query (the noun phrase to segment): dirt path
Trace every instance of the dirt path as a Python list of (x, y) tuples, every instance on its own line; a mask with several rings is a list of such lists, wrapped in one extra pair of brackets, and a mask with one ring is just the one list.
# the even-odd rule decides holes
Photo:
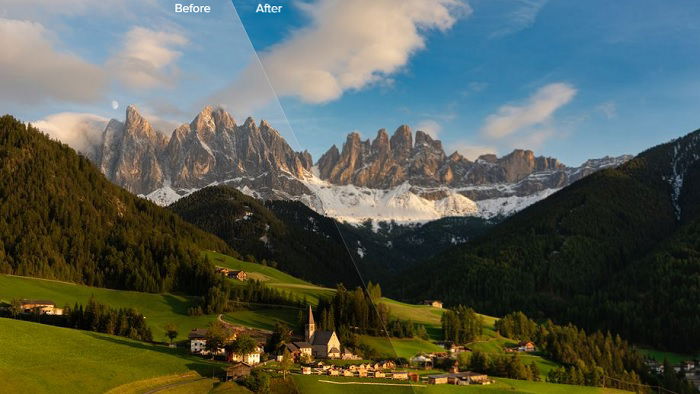
[(238, 329), (242, 328), (250, 330), (259, 332), (263, 334), (270, 335), (274, 332), (271, 331), (247, 326), (243, 325), (239, 325), (228, 322), (223, 319), (223, 314), (219, 314), (217, 317), (218, 320), (225, 325), (230, 328), (234, 329)]
[(150, 394), (158, 392), (175, 387), (176, 387), (196, 382), (210, 378), (201, 377), (196, 379), (179, 382), (173, 383), (158, 387), (146, 392), (145, 394)]

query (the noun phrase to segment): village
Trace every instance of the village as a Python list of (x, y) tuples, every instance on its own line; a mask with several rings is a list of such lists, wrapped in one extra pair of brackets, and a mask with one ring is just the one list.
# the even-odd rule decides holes
[[(223, 372), (221, 376), (224, 380), (242, 382), (258, 369), (270, 372), (306, 376), (317, 376), (320, 382), (324, 379), (358, 379), (367, 384), (477, 385), (491, 385), (497, 380), (485, 373), (460, 367), (460, 354), (474, 352), (468, 345), (459, 345), (449, 341), (433, 341), (444, 351), (423, 351), (406, 358), (379, 358), (365, 359), (343, 344), (335, 331), (318, 329), (311, 305), (306, 305), (303, 334), (292, 335), (275, 349), (269, 346), (272, 331), (235, 324), (225, 321), (220, 314), (209, 326), (194, 328), (187, 332), (186, 342), (170, 343), (170, 347), (182, 349), (185, 343), (187, 353), (210, 360), (221, 361)], [(9, 304), (0, 305), (0, 309), (8, 311), (12, 309), (21, 316), (44, 316), (56, 319), (64, 314), (64, 310), (48, 299), (18, 299)], [(688, 380), (700, 387), (700, 364), (696, 361), (686, 360), (672, 366), (675, 373), (683, 372)], [(502, 353), (518, 354), (535, 354), (539, 350), (532, 340), (506, 343), (501, 349)], [(250, 280), (246, 271), (217, 267), (217, 273), (236, 282)], [(647, 365), (651, 371), (663, 375), (665, 366), (657, 361), (648, 358)], [(422, 305), (440, 310), (444, 307), (440, 300), (423, 300)]]

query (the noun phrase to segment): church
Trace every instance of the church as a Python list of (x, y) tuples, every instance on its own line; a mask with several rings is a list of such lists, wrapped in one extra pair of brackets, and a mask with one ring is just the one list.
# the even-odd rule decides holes
[(338, 337), (335, 331), (330, 331), (316, 330), (311, 306), (309, 306), (308, 313), (308, 321), (305, 327), (305, 341), (311, 345), (313, 356), (317, 358), (327, 358), (336, 359), (341, 357), (340, 347), (341, 347)]

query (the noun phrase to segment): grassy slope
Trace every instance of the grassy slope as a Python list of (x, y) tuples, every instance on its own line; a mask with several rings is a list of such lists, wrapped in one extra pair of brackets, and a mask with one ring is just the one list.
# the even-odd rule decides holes
[(700, 358), (700, 353), (694, 355), (682, 354), (670, 352), (665, 352), (652, 349), (647, 349), (643, 349), (639, 349), (641, 353), (662, 363), (666, 357), (674, 365), (686, 360), (692, 360)]
[(181, 374), (194, 370), (207, 375), (221, 364), (213, 364), (198, 357), (190, 356), (168, 348), (108, 335), (0, 318), (0, 393), (40, 393), (44, 392), (59, 393), (98, 393), (126, 383), (164, 375)]
[[(369, 380), (354, 378), (348, 378), (321, 376), (310, 376), (294, 375), (294, 380), (301, 393), (310, 393), (341, 394), (351, 392), (357, 394), (371, 394), (375, 393), (388, 394), (407, 394), (411, 393), (424, 394), (457, 393), (472, 393), (476, 392), (493, 393), (536, 393), (565, 394), (625, 393), (622, 391), (592, 387), (564, 385), (539, 382), (531, 382), (497, 378), (495, 384), (483, 386), (476, 385), (470, 386), (438, 385), (415, 385), (411, 386), (407, 384), (400, 386), (374, 385), (363, 384), (353, 385), (332, 384), (319, 382), (319, 380), (325, 380), (343, 382), (369, 382)], [(388, 380), (381, 380), (386, 383), (396, 384), (396, 381)], [(379, 382), (380, 380), (373, 380)]]
[[(214, 315), (194, 317), (186, 315), (186, 309), (193, 303), (191, 298), (167, 294), (162, 295), (96, 288), (46, 280), (0, 275), (0, 300), (8, 301), (13, 298), (48, 298), (60, 305), (67, 303), (72, 304), (77, 301), (85, 303), (92, 294), (98, 300), (115, 307), (134, 307), (146, 316), (157, 340), (165, 340), (162, 328), (165, 323), (174, 322), (179, 328), (179, 339), (184, 339), (189, 330), (196, 327), (204, 327), (215, 318)], [(250, 276), (265, 281), (267, 285), (286, 290), (294, 289), (301, 298), (305, 293), (308, 299), (331, 295), (334, 290), (313, 285), (270, 267), (242, 261), (213, 252), (208, 252), (209, 259), (216, 265), (245, 270)], [(290, 326), (296, 326), (299, 311), (292, 308), (273, 307), (227, 313), (223, 319), (235, 324), (272, 331), (276, 321), (281, 321)], [(436, 340), (440, 338), (440, 319), (444, 310), (428, 306), (408, 304), (385, 298), (380, 301), (390, 307), (392, 316), (402, 319), (411, 319), (415, 322), (426, 326), (431, 339)], [(444, 351), (441, 347), (430, 342), (416, 338), (412, 339), (394, 339), (390, 341), (386, 338), (363, 336), (362, 341), (374, 347), (379, 353), (389, 357), (397, 356), (409, 358), (417, 353)], [(484, 331), (480, 341), (469, 346), (490, 354), (504, 354), (502, 345), (513, 342), (499, 336), (494, 329), (495, 318), (481, 315), (484, 319)], [(535, 361), (544, 376), (555, 364), (538, 356), (522, 356), (525, 362)], [(232, 283), (244, 283), (238, 281)]]
[(85, 304), (92, 295), (97, 300), (113, 307), (124, 307), (135, 308), (145, 316), (153, 332), (154, 340), (165, 340), (163, 326), (167, 323), (173, 323), (177, 325), (179, 333), (178, 339), (185, 339), (190, 329), (198, 327), (204, 327), (211, 321), (215, 319), (214, 315), (193, 317), (187, 315), (187, 308), (193, 304), (194, 298), (169, 294), (156, 294), (99, 288), (41, 279), (0, 275), (0, 301), (9, 301), (14, 298), (27, 298), (48, 299), (60, 306), (67, 304), (71, 306), (76, 302)]
[[(297, 278), (271, 267), (249, 262), (242, 261), (229, 256), (213, 252), (205, 252), (211, 262), (217, 266), (224, 267), (246, 271), (248, 277), (265, 282), (268, 286), (292, 293), (300, 299), (305, 299), (313, 305), (317, 305), (319, 297), (331, 297), (335, 290), (315, 285)], [(232, 280), (233, 284), (242, 284), (243, 282)]]

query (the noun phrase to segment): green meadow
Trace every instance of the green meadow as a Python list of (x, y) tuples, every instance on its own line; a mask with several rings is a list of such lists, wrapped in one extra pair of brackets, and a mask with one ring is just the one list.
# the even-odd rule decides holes
[(386, 379), (374, 379), (370, 381), (365, 379), (323, 376), (294, 375), (293, 379), (297, 388), (303, 393), (343, 394), (350, 392), (354, 394), (404, 394), (415, 393), (419, 394), (466, 393), (516, 393), (539, 394), (613, 394), (626, 393), (623, 391), (603, 388), (555, 384), (543, 382), (534, 382), (496, 378), (494, 384), (481, 386), (477, 385), (460, 386), (450, 385), (428, 385), (423, 383), (409, 384)]
[(215, 315), (193, 316), (187, 315), (187, 310), (190, 306), (197, 305), (194, 297), (169, 294), (156, 294), (92, 287), (56, 281), (35, 278), (0, 275), (0, 301), (8, 302), (14, 298), (48, 299), (56, 303), (60, 307), (67, 305), (71, 306), (78, 302), (84, 304), (93, 296), (98, 301), (116, 308), (135, 308), (146, 317), (147, 321), (153, 332), (154, 340), (165, 341), (163, 326), (168, 323), (174, 323), (178, 328), (178, 340), (185, 339), (192, 328), (203, 327), (216, 318)]
[(183, 349), (172, 349), (165, 346), (149, 344), (120, 337), (9, 319), (0, 317), (0, 393), (100, 393), (124, 384), (169, 375), (195, 373), (207, 376), (219, 372), (221, 364), (186, 354)]

